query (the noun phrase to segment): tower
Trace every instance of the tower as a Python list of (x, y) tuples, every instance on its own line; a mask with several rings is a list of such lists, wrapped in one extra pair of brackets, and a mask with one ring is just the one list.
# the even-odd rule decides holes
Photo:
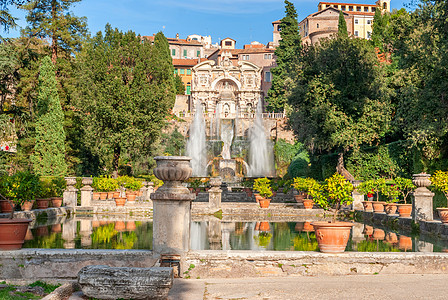
[(384, 12), (388, 12), (392, 11), (390, 9), (390, 4), (391, 0), (378, 0), (376, 1), (376, 5), (378, 5), (381, 9)]

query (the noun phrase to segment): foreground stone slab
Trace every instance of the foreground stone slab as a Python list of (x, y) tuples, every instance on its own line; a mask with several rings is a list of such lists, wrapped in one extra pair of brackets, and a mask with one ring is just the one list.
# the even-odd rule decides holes
[(174, 280), (172, 268), (155, 267), (153, 268), (139, 268), (111, 267), (100, 265), (94, 265), (82, 268), (78, 274), (78, 281), (84, 294), (89, 297), (100, 299), (166, 299), (171, 288)]

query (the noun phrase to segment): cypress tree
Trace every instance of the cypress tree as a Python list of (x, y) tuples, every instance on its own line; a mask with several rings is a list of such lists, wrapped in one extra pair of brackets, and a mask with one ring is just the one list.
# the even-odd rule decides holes
[(42, 61), (40, 68), (38, 91), (37, 116), (37, 120), (35, 128), (36, 132), (36, 143), (34, 148), (34, 152), (31, 157), (34, 173), (43, 176), (62, 176), (66, 174), (67, 168), (65, 161), (65, 133), (63, 127), (64, 117), (59, 99), (57, 89), (57, 84), (55, 76), (55, 70), (50, 58), (47, 56)]
[(345, 19), (344, 14), (341, 10), (339, 16), (338, 31), (338, 35), (341, 37), (348, 37), (348, 33), (347, 26)]
[(271, 89), (268, 92), (268, 110), (275, 112), (283, 112), (289, 94), (292, 89), (292, 85), (297, 76), (297, 70), (299, 62), (298, 58), (302, 49), (302, 42), (300, 37), (296, 10), (293, 4), (289, 1), (285, 0), (285, 17), (281, 19), (281, 39), (278, 46), (275, 51), (277, 67), (272, 69), (273, 80)]

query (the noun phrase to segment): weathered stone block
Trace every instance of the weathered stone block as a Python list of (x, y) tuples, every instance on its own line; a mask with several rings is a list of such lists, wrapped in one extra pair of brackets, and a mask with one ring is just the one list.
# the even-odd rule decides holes
[(111, 267), (100, 265), (91, 265), (81, 269), (78, 274), (78, 281), (84, 294), (89, 297), (93, 297), (99, 299), (166, 299), (173, 283), (173, 272), (172, 268), (157, 267), (149, 268), (139, 268)]

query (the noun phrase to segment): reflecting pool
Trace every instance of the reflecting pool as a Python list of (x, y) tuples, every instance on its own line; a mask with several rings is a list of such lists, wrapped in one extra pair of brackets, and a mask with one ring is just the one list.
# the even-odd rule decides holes
[[(319, 251), (318, 245), (311, 222), (262, 222), (226, 222), (215, 218), (211, 217), (206, 220), (191, 223), (191, 250), (243, 250), (266, 251)], [(61, 223), (48, 225), (34, 225), (34, 228), (28, 230), (23, 248), (48, 248), (83, 249), (152, 249), (152, 220), (109, 220), (97, 221), (90, 219), (79, 219), (75, 218), (63, 220)], [(406, 251), (427, 252), (448, 252), (448, 240), (435, 240), (425, 237), (419, 237), (395, 231), (389, 231), (383, 228), (377, 228), (359, 223), (355, 223), (347, 246), (346, 251), (373, 252), (402, 252)]]

